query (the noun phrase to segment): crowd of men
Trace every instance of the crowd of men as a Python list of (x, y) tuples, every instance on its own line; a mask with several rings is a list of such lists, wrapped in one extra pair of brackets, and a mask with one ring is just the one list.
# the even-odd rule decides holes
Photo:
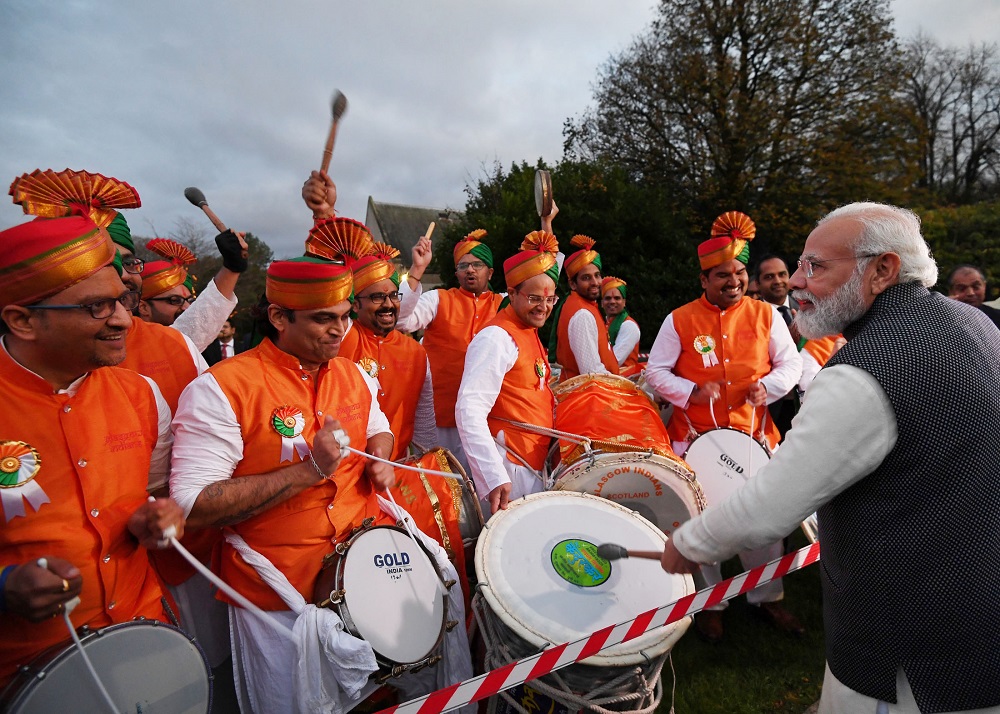
[[(59, 618), (69, 600), (81, 596), (71, 622), (97, 629), (139, 617), (181, 624), (204, 648), (220, 689), (227, 680), (242, 712), (294, 712), (302, 683), (297, 646), (208, 583), (168, 545), (170, 533), (251, 603), (296, 632), (305, 628), (300, 599), (309, 602), (325, 555), (364, 523), (395, 523), (398, 515), (378, 497), (397, 480), (392, 464), (419, 447), (444, 446), (468, 469), (487, 518), (523, 495), (542, 491), (556, 406), (550, 357), (561, 367), (561, 381), (588, 374), (638, 376), (669, 409), (670, 446), (680, 457), (696, 437), (715, 428), (735, 428), (765, 443), (774, 456), (748, 485), (678, 529), (663, 553), (664, 569), (694, 573), (702, 586), (719, 581), (718, 562), (738, 553), (748, 569), (780, 555), (783, 538), (814, 511), (819, 513), (827, 668), (821, 712), (968, 711), (1000, 706), (997, 599), (1000, 556), (994, 474), (1000, 464), (1000, 341), (979, 269), (960, 265), (948, 280), (952, 300), (930, 291), (938, 276), (914, 213), (882, 204), (851, 204), (826, 216), (808, 238), (794, 274), (781, 256), (764, 256), (753, 270), (761, 300), (748, 298), (753, 220), (734, 210), (719, 216), (698, 251), (702, 296), (665, 316), (645, 365), (639, 361), (640, 328), (626, 311), (627, 282), (607, 275), (592, 237), (574, 236), (564, 257), (549, 216), (502, 265), (506, 293), (490, 291), (495, 262), (484, 231), (473, 231), (453, 247), (458, 288), (424, 291), (420, 281), (432, 255), (428, 238), (416, 243), (407, 280), (401, 280), (393, 247), (375, 243), (364, 224), (335, 215), (336, 188), (325, 173), (312, 173), (302, 192), (315, 220), (302, 256), (268, 266), (265, 293), (253, 308), (258, 345), (233, 339), (234, 287), (247, 262), (242, 234), (227, 231), (216, 238), (224, 266), (195, 299), (185, 268), (194, 257), (175, 242), (158, 238), (145, 246), (165, 259), (142, 263), (121, 211), (78, 193), (47, 203), (33, 192), (34, 173), (15, 181), (10, 193), (38, 218), (0, 233), (0, 368), (6, 404), (0, 441), (0, 625), (0, 685), (68, 633)], [(780, 579), (749, 594), (755, 612), (783, 631), (800, 635), (804, 628), (784, 606)], [(709, 642), (723, 639), (722, 611), (710, 608), (696, 618), (697, 629)], [(468, 644), (451, 654), (454, 673), (472, 672)], [(568, 277), (569, 297), (556, 297), (561, 271)], [(537, 330), (550, 321), (552, 341), (543, 346)]]

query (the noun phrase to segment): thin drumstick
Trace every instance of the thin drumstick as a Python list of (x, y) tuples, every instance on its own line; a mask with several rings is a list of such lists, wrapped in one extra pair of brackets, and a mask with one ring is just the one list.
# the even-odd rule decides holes
[(431, 236), (435, 229), (436, 224), (432, 221), (429, 225), (423, 237), (429, 240)]
[(327, 172), (331, 161), (340, 119), (346, 111), (348, 102), (345, 95), (337, 89), (332, 100), (331, 106), (332, 120), (321, 164), (321, 172)]
[(627, 558), (636, 558), (649, 559), (659, 561), (662, 555), (662, 551), (653, 551), (631, 550), (617, 544), (609, 543), (598, 545), (597, 551), (597, 555), (602, 558), (609, 561)]

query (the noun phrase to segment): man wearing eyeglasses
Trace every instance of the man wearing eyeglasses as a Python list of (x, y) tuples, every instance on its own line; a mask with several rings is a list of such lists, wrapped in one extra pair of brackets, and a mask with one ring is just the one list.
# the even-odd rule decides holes
[(822, 689), (821, 712), (996, 712), (1000, 706), (1000, 600), (996, 597), (1000, 584), (1000, 498), (997, 487), (1000, 458), (1000, 333), (980, 311), (927, 289), (937, 282), (938, 269), (920, 232), (920, 219), (911, 211), (883, 204), (857, 203), (842, 207), (822, 218), (808, 238), (790, 285), (801, 306), (795, 321), (804, 337), (813, 339), (842, 332), (847, 340), (818, 373), (781, 448), (753, 479), (723, 503), (681, 526), (666, 545), (661, 564), (671, 572), (689, 571), (696, 563), (721, 560), (739, 548), (765, 542), (790, 530), (811, 512), (818, 512), (827, 668)]
[[(776, 448), (780, 437), (772, 420), (768, 419), (765, 405), (784, 396), (798, 383), (802, 362), (788, 329), (774, 305), (744, 297), (748, 281), (749, 243), (756, 233), (753, 221), (743, 213), (732, 211), (722, 215), (712, 224), (711, 237), (698, 246), (703, 296), (671, 312), (662, 325), (651, 350), (645, 374), (647, 382), (661, 398), (675, 405), (668, 427), (676, 454), (683, 456), (693, 438), (716, 427), (737, 429)], [(782, 631), (800, 635), (805, 631), (796, 618), (782, 606), (783, 588), (780, 579), (749, 592), (747, 598), (758, 615)], [(723, 604), (697, 614), (694, 621), (700, 636), (712, 643), (723, 639)], [(744, 567), (751, 568), (782, 555), (782, 538), (793, 530), (792, 526), (761, 547), (739, 552)], [(700, 588), (722, 580), (718, 564), (702, 567), (697, 577)]]
[(76, 216), (31, 222), (0, 232), (0, 271), (5, 276), (0, 286), (0, 394), (7, 407), (0, 416), (0, 657), (0, 687), (42, 651), (67, 639), (67, 626), (62, 617), (67, 603), (78, 595), (82, 601), (70, 615), (72, 626), (97, 629), (141, 617), (168, 622), (160, 581), (148, 562), (147, 549), (162, 547), (161, 539), (171, 525), (182, 535), (184, 520), (179, 506), (168, 498), (147, 501), (147, 487), (163, 484), (169, 468), (170, 412), (151, 379), (114, 367), (125, 357), (127, 333), (137, 296), (125, 288), (113, 263), (115, 251), (107, 236), (88, 218)]
[(505, 261), (504, 268), (510, 302), (469, 344), (455, 410), (457, 426), (470, 466), (477, 493), (491, 514), (506, 508), (510, 499), (543, 490), (542, 473), (551, 438), (510, 424), (520, 422), (551, 429), (553, 425), (555, 398), (549, 386), (550, 367), (537, 331), (546, 322), (556, 303), (555, 285), (559, 270), (557, 259), (558, 245), (555, 236), (545, 231), (536, 231), (526, 236), (519, 253)]
[[(396, 461), (406, 456), (418, 421), (423, 430), (418, 442), (429, 447), (435, 438), (431, 382), (426, 351), (420, 343), (395, 329), (401, 297), (399, 291), (400, 276), (391, 260), (399, 255), (399, 251), (383, 243), (375, 243), (371, 254), (355, 258), (348, 255), (340, 256), (352, 271), (355, 296), (354, 313), (356, 317), (342, 342), (338, 355), (354, 362), (378, 383), (378, 403), (389, 421), (395, 439), (391, 458)], [(370, 233), (358, 222), (353, 228), (371, 242)], [(423, 407), (420, 420), (415, 419), (421, 403)], [(345, 221), (336, 217), (333, 221)]]
[(471, 341), (495, 316), (505, 296), (491, 292), (489, 282), (493, 274), (493, 255), (491, 249), (480, 240), (486, 236), (486, 230), (476, 229), (455, 244), (453, 253), (459, 287), (422, 293), (420, 280), (432, 256), (431, 240), (422, 237), (412, 251), (412, 263), (407, 280), (400, 285), (401, 301), (397, 329), (406, 332), (424, 331), (422, 342), (428, 356), (432, 379), (435, 420), (437, 431), (436, 444), (448, 448), (468, 470), (469, 465), (456, 427), (455, 407), (467, 349)]

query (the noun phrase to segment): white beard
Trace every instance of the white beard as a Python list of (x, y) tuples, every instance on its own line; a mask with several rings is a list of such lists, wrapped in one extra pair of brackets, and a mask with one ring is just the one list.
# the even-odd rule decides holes
[(804, 300), (812, 303), (812, 309), (805, 311), (800, 309), (793, 320), (801, 335), (809, 339), (815, 339), (843, 332), (844, 328), (857, 320), (866, 312), (867, 308), (861, 296), (863, 274), (855, 271), (849, 280), (842, 285), (834, 294), (821, 300), (807, 290), (796, 290), (791, 293), (796, 300)]

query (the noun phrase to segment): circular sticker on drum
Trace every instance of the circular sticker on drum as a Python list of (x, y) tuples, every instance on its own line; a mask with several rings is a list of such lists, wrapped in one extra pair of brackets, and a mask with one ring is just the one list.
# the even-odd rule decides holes
[(598, 556), (596, 545), (588, 541), (580, 539), (567, 539), (556, 544), (551, 551), (550, 558), (553, 567), (558, 575), (566, 581), (572, 584), (583, 587), (593, 587), (601, 585), (607, 581), (611, 574), (612, 567), (610, 562)]

